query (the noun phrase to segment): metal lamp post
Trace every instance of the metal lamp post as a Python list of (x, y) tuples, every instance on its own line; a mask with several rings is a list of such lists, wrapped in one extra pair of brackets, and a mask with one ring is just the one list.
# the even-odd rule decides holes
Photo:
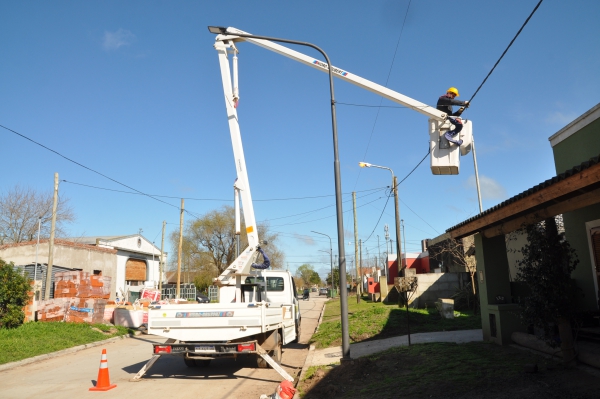
[[(265, 40), (301, 45), (313, 48), (322, 54), (325, 58), (327, 63), (329, 79), (332, 122), (333, 143), (334, 155), (334, 172), (336, 203), (337, 226), (340, 280), (340, 285), (346, 286), (346, 276), (343, 272), (346, 268), (346, 261), (344, 243), (343, 212), (342, 205), (341, 175), (339, 161), (336, 110), (335, 103), (333, 77), (332, 65), (328, 56), (322, 49), (312, 43), (271, 37), (237, 33), (229, 33), (228, 28), (224, 27), (208, 26), (210, 33)], [(350, 348), (348, 322), (348, 305), (346, 296), (341, 296), (340, 304), (341, 308), (342, 334), (342, 350), (343, 360), (350, 360)]]
[(392, 187), (394, 195), (395, 205), (395, 216), (396, 238), (396, 246), (398, 261), (398, 269), (399, 275), (402, 268), (402, 255), (400, 227), (400, 214), (398, 200), (397, 179), (392, 169), (387, 167), (383, 166), (376, 165), (364, 162), (359, 162), (359, 167), (365, 167), (369, 168), (371, 167), (389, 170), (392, 175)]
[(331, 250), (319, 250), (320, 252), (324, 252), (330, 254), (331, 275), (332, 290), (331, 291), (331, 297), (334, 298), (334, 287), (335, 289), (334, 283), (333, 264), (332, 254)]
[(330, 241), (330, 249), (329, 254), (330, 252), (331, 273), (332, 283), (332, 288), (331, 297), (334, 298), (334, 279), (333, 268), (332, 249), (332, 241), (330, 236), (324, 233), (317, 232), (315, 231), (310, 231), (317, 234), (323, 235), (328, 237)]

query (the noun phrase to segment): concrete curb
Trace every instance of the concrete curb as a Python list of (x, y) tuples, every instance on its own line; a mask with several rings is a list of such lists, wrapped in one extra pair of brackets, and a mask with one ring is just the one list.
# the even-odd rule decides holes
[[(111, 343), (123, 339), (129, 338), (133, 335), (127, 333), (126, 335), (110, 338), (102, 341), (98, 341), (86, 344), (73, 347), (58, 351), (29, 358), (14, 362), (4, 364), (0, 366), (0, 372), (33, 363), (57, 357), (68, 354), (74, 353), (85, 349), (99, 346)], [(140, 334), (133, 334), (138, 335)]]

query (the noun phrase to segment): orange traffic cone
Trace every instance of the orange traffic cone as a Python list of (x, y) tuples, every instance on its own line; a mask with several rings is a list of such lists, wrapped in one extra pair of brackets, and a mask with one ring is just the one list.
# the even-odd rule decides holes
[(110, 384), (109, 372), (107, 362), (107, 358), (106, 349), (103, 349), (101, 359), (96, 386), (89, 388), (89, 391), (106, 391), (114, 388), (118, 385), (114, 384)]

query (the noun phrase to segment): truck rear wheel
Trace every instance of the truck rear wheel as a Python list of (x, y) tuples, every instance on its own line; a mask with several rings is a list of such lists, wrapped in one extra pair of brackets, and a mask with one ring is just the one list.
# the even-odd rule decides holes
[[(277, 343), (275, 349), (266, 352), (277, 364), (281, 364), (282, 356), (282, 341), (279, 332), (275, 332), (276, 336), (276, 341)], [(257, 368), (268, 368), (269, 366), (268, 362), (259, 355), (257, 355)]]
[(207, 359), (196, 359), (184, 356), (184, 363), (185, 363), (187, 367), (208, 367), (210, 364), (211, 360)]

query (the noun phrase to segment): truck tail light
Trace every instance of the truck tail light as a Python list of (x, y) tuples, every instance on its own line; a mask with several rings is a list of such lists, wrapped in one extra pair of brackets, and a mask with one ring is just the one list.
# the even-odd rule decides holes
[(155, 354), (162, 353), (166, 353), (170, 354), (172, 351), (172, 349), (170, 345), (156, 345), (154, 348), (154, 352)]
[(238, 350), (238, 352), (253, 351), (255, 350), (255, 346), (254, 343), (250, 343), (248, 344), (238, 344), (237, 348)]

